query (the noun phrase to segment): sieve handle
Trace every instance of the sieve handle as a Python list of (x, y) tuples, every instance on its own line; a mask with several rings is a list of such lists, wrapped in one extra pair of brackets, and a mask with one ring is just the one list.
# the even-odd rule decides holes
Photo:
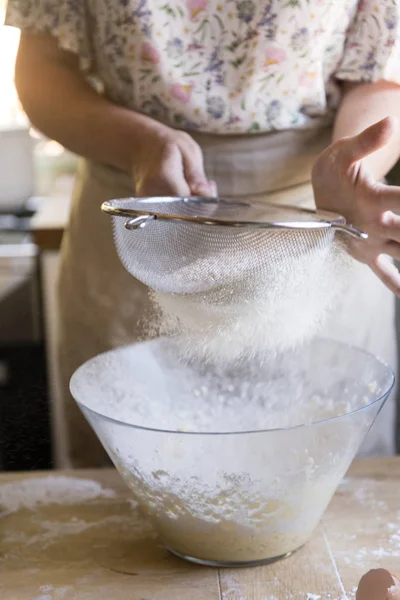
[(144, 228), (147, 224), (147, 223), (156, 218), (152, 215), (142, 215), (134, 218), (130, 218), (126, 219), (125, 224), (125, 228), (128, 230), (135, 230)]
[(369, 239), (368, 238), (368, 234), (360, 230), (352, 225), (336, 224), (332, 224), (332, 227), (337, 231), (343, 232), (344, 233), (356, 239), (363, 240)]

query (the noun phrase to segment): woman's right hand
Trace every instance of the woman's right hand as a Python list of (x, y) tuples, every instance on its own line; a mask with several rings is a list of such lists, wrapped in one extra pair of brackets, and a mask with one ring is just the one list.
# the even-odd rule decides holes
[(136, 196), (140, 197), (149, 196), (216, 196), (216, 184), (212, 181), (208, 181), (204, 169), (202, 150), (188, 133), (173, 129), (159, 123), (154, 123), (140, 135), (140, 142), (135, 148), (132, 169)]
[[(186, 133), (168, 127), (147, 116), (112, 103), (93, 89), (82, 75), (77, 54), (59, 48), (56, 39), (50, 35), (39, 35), (22, 33), (16, 68), (16, 81), (19, 95), (25, 110), (34, 126), (48, 137), (56, 140), (73, 152), (98, 162), (111, 165), (128, 172), (132, 172), (137, 195), (215, 195), (215, 184), (208, 181), (204, 172), (202, 151), (197, 143)], [(42, 85), (36, 85), (39, 78)]]

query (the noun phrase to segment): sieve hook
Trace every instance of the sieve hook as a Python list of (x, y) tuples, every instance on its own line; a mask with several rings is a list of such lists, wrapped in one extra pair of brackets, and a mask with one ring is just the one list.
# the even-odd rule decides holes
[(142, 229), (147, 225), (147, 223), (156, 218), (152, 215), (142, 215), (140, 216), (126, 219), (125, 223), (125, 227), (127, 230), (131, 230)]
[(364, 240), (368, 239), (368, 234), (364, 232), (350, 224), (343, 224), (337, 223), (332, 226), (332, 227), (336, 230), (347, 234), (356, 239), (360, 240)]

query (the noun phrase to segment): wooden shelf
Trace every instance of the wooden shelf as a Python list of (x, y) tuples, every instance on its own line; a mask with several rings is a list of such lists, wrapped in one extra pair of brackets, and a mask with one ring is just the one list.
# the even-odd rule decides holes
[(31, 220), (31, 231), (34, 243), (38, 245), (41, 251), (50, 250), (59, 250), (63, 235), (68, 223), (69, 214), (71, 202), (68, 197), (49, 197), (47, 198), (41, 198), (38, 202), (39, 206), (37, 212)]

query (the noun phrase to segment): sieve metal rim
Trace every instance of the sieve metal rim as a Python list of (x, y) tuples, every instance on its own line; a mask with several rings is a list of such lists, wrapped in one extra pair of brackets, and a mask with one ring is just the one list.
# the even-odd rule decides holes
[[(150, 203), (164, 204), (176, 202), (216, 202), (215, 198), (190, 196), (186, 197), (149, 197), (114, 199), (103, 202), (100, 208), (104, 213), (114, 217), (121, 217), (126, 219), (125, 228), (129, 230), (141, 229), (154, 220), (158, 220), (170, 222), (180, 222), (211, 226), (218, 226), (257, 229), (276, 229), (293, 231), (316, 230), (322, 230), (331, 229), (342, 232), (356, 239), (363, 240), (368, 238), (367, 234), (354, 226), (346, 223), (346, 219), (342, 216), (332, 212), (280, 205), (273, 205), (278, 209), (282, 210), (289, 209), (294, 209), (306, 215), (313, 215), (314, 220), (296, 221), (253, 221), (245, 220), (231, 221), (218, 218), (207, 218), (196, 216), (162, 213), (150, 210), (126, 208), (117, 204), (125, 204), (130, 200), (145, 204)], [(252, 203), (239, 203), (249, 207)], [(224, 198), (217, 201), (228, 203)]]

